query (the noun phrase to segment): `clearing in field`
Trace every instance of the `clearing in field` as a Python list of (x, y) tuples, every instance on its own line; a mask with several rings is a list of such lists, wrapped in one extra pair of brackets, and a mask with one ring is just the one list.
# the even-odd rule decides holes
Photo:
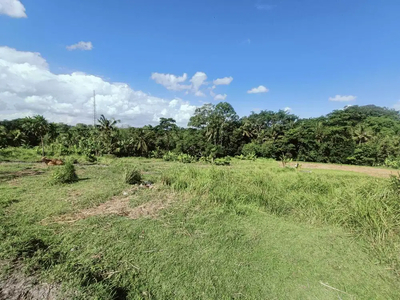
[(389, 177), (392, 175), (396, 175), (398, 172), (395, 171), (390, 169), (371, 167), (360, 166), (348, 165), (326, 164), (322, 163), (308, 163), (300, 162), (300, 163), (305, 170), (314, 170), (312, 169), (327, 170), (347, 171), (366, 174), (371, 176), (382, 177)]
[[(400, 299), (398, 247), (399, 243), (399, 210), (398, 191), (389, 179), (350, 172), (313, 169), (311, 173), (278, 166), (276, 162), (267, 160), (245, 161), (234, 160), (231, 167), (217, 167), (205, 164), (179, 164), (146, 159), (115, 159), (107, 166), (75, 166), (80, 180), (70, 184), (55, 185), (49, 183), (54, 169), (37, 164), (0, 164), (0, 256), (2, 263), (0, 299), (15, 299), (21, 298), (43, 299), (44, 295), (50, 299)], [(146, 180), (154, 182), (154, 189), (125, 184), (123, 176), (124, 169), (137, 165)]]

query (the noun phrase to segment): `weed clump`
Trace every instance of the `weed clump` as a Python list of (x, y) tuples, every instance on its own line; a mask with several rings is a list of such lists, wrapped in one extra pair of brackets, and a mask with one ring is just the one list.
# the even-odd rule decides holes
[(400, 171), (397, 176), (395, 175), (390, 175), (390, 182), (391, 186), (395, 192), (400, 193)]
[(134, 166), (130, 168), (125, 170), (124, 179), (125, 183), (132, 185), (135, 184), (140, 184), (142, 180), (142, 176), (141, 172), (137, 166)]
[(163, 155), (163, 160), (166, 161), (177, 161), (178, 157), (178, 155), (170, 151), (169, 151)]
[(75, 168), (72, 162), (67, 161), (64, 165), (56, 168), (52, 174), (51, 183), (56, 184), (66, 184), (76, 182), (78, 179)]
[(220, 166), (229, 166), (230, 164), (230, 158), (228, 157), (224, 157), (226, 158), (218, 158), (214, 160), (214, 164)]
[(177, 158), (179, 162), (184, 163), (191, 163), (196, 161), (196, 159), (192, 156), (188, 154), (182, 154), (178, 155), (178, 158)]

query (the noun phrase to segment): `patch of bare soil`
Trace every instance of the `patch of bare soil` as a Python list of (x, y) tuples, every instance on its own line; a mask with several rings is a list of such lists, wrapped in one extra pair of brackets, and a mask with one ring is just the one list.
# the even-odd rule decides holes
[(335, 170), (344, 171), (348, 171), (362, 173), (372, 176), (379, 177), (388, 177), (391, 175), (396, 175), (397, 171), (393, 170), (376, 168), (372, 167), (359, 166), (343, 165), (330, 164), (318, 163), (308, 163), (300, 162), (301, 165), (303, 170), (314, 169)]
[(0, 280), (0, 300), (50, 300), (57, 299), (57, 295), (59, 291), (59, 286), (42, 283), (37, 283), (36, 277), (27, 277), (21, 273), (17, 272), (12, 273), (8, 278), (4, 280)]
[(96, 207), (85, 209), (73, 214), (67, 214), (53, 219), (49, 222), (43, 219), (42, 224), (57, 223), (61, 224), (64, 223), (71, 223), (94, 216), (103, 215), (114, 215), (123, 216), (132, 219), (137, 219), (142, 217), (155, 218), (160, 210), (164, 209), (169, 206), (174, 202), (174, 195), (167, 195), (159, 193), (154, 193), (155, 199), (135, 207), (130, 207), (129, 203), (132, 196), (117, 196), (106, 202)]
[(3, 182), (15, 179), (26, 176), (31, 176), (40, 175), (44, 173), (43, 171), (35, 170), (31, 169), (27, 169), (25, 170), (13, 172), (0, 172), (0, 182)]

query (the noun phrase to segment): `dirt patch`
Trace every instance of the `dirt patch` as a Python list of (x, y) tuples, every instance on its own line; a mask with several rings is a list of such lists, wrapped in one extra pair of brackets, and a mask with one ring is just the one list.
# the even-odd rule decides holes
[(154, 196), (155, 199), (135, 207), (130, 207), (130, 201), (133, 196), (117, 196), (106, 202), (96, 207), (85, 209), (73, 214), (67, 214), (53, 219), (49, 222), (43, 219), (42, 224), (59, 223), (59, 224), (66, 223), (71, 223), (94, 216), (103, 215), (114, 215), (123, 216), (132, 219), (137, 219), (143, 217), (155, 218), (160, 210), (164, 209), (172, 204), (175, 200), (174, 195), (167, 195), (159, 193), (155, 193)]
[(316, 163), (308, 163), (300, 162), (301, 165), (303, 170), (317, 169), (330, 170), (348, 171), (366, 174), (371, 176), (380, 177), (388, 177), (391, 175), (396, 175), (397, 171), (395, 170), (383, 169), (378, 168), (361, 166), (341, 165), (332, 164)]
[(43, 171), (28, 169), (25, 170), (13, 172), (0, 172), (0, 182), (3, 182), (15, 179), (26, 176), (31, 176), (40, 175), (44, 173)]
[(57, 294), (58, 296), (60, 286), (43, 283), (37, 283), (37, 279), (34, 277), (27, 277), (17, 271), (13, 273), (5, 280), (0, 280), (0, 300), (50, 300), (57, 299)]

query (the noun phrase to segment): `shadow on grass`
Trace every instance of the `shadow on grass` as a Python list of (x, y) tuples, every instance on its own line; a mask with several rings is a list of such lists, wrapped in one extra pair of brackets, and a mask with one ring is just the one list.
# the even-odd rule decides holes
[(79, 181), (83, 181), (90, 180), (90, 178), (88, 177), (84, 177), (86, 178), (79, 178), (77, 179), (78, 183)]
[(31, 170), (27, 169), (27, 170), (11, 172), (0, 172), (0, 182), (5, 182), (14, 179), (26, 176), (32, 176), (44, 174), (44, 172), (43, 171), (39, 171)]

